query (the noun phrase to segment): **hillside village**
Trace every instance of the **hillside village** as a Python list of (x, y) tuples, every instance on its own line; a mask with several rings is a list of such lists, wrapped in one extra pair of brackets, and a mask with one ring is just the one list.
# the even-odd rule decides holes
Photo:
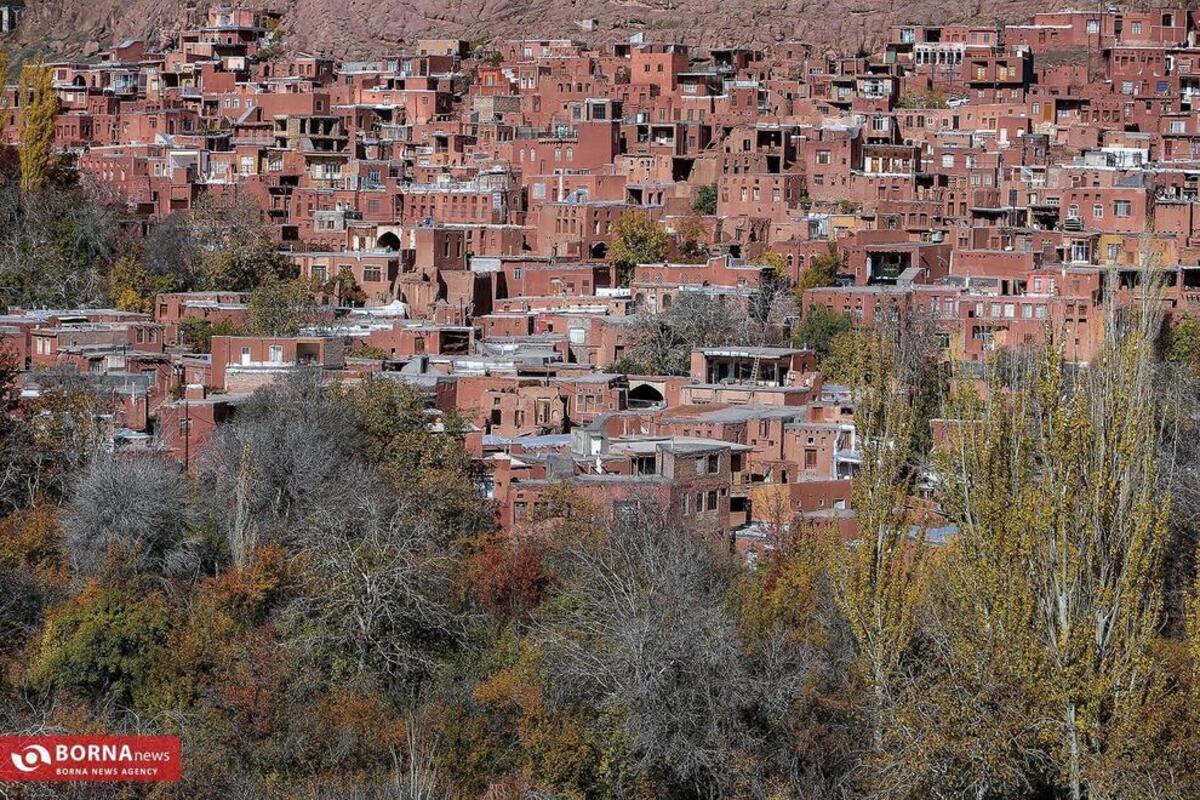
[[(42, 61), (10, 35), (33, 24), (24, 2), (0, 2), (0, 179), (0, 796), (163, 800), (893, 799), (1096, 800), (1200, 796), (1200, 190), (1200, 15), (1175, 7), (1041, 12), (1019, 25), (896, 25), (878, 53), (790, 42), (705, 48), (639, 33), (607, 46), (564, 39), (426, 40), (374, 61), (350, 61), (299, 50), (280, 12), (215, 5), (199, 25), (105, 48), (97, 42), (79, 62)], [(112, 733), (173, 737), (175, 775), (143, 784), (36, 784), (52, 768), (23, 737)]]
[[(598, 51), (569, 40), (521, 40), (474, 48), (460, 40), (422, 41), (415, 52), (362, 64), (282, 51), (269, 14), (214, 8), (206, 26), (186, 32), (164, 53), (127, 41), (86, 63), (52, 63), (56, 149), (73, 159), (82, 178), (115, 191), (143, 229), (212, 197), (253, 203), (296, 275), (316, 288), (327, 315), (293, 336), (214, 335), (209, 352), (194, 353), (180, 334), (186, 320), (245, 326), (248, 295), (234, 291), (161, 293), (147, 310), (11, 308), (0, 320), (3, 338), (30, 371), (62, 366), (104, 381), (118, 402), (111, 427), (123, 446), (161, 448), (189, 464), (248, 393), (299, 365), (341, 382), (377, 371), (427, 390), (432, 413), (457, 412), (470, 422), (465, 442), (487, 470), (486, 491), (505, 526), (521, 520), (548, 484), (565, 479), (606, 505), (623, 503), (634, 485), (714, 530), (754, 532), (762, 493), (783, 485), (794, 508), (822, 516), (846, 509), (857, 457), (853, 410), (847, 389), (823, 376), (810, 343), (795, 338), (802, 315), (819, 306), (863, 323), (915, 313), (933, 318), (947, 358), (982, 363), (995, 348), (1054, 337), (1070, 359), (1086, 363), (1099, 348), (1105, 294), (1132, 297), (1149, 265), (1168, 270), (1166, 297), (1175, 314), (1200, 304), (1200, 124), (1191, 100), (1200, 90), (1196, 21), (1180, 10), (1051, 13), (1002, 29), (964, 26), (896, 28), (884, 52), (837, 58), (791, 42), (765, 51), (734, 46), (698, 54), (681, 43), (632, 40)], [(680, 374), (636, 374), (627, 363), (634, 321), (694, 295), (745, 308), (766, 291), (786, 303), (799, 285), (798, 303), (762, 321), (771, 330), (754, 341), (725, 340), (694, 349)], [(610, 256), (618, 220), (640, 214), (667, 235), (654, 261), (621, 268)], [(22, 97), (10, 86), (11, 140), (20, 126)]]

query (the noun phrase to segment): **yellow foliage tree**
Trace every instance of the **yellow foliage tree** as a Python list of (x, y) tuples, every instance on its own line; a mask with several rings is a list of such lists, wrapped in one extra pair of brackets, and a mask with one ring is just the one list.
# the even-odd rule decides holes
[[(11, 121), (11, 109), (8, 104), (7, 97), (0, 98), (0, 138)], [(10, 63), (9, 55), (6, 49), (0, 47), (0, 83), (4, 83), (7, 79)]]
[(922, 570), (926, 549), (923, 534), (908, 504), (917, 474), (908, 456), (915, 415), (911, 393), (894, 379), (895, 346), (892, 337), (874, 332), (865, 335), (849, 369), (855, 401), (855, 417), (860, 437), (861, 469), (854, 486), (853, 501), (859, 536), (856, 546), (846, 552), (837, 567), (837, 598), (849, 624), (858, 652), (858, 673), (865, 686), (872, 750), (877, 754), (884, 752), (887, 723), (902, 662), (912, 643), (922, 589)]
[(633, 269), (637, 264), (657, 262), (666, 257), (669, 243), (666, 229), (643, 212), (629, 212), (620, 217), (610, 230), (612, 240), (608, 255), (609, 262), (616, 266), (622, 283), (627, 283), (632, 274)]
[(127, 255), (115, 263), (108, 277), (109, 294), (115, 306), (121, 310), (147, 313), (152, 310), (155, 295), (175, 290), (176, 284), (170, 275), (151, 275), (135, 255)]
[(21, 188), (24, 193), (30, 193), (44, 187), (48, 181), (53, 164), (54, 153), (55, 119), (58, 110), (57, 97), (54, 90), (51, 70), (40, 62), (24, 65), (22, 72), (19, 97), (22, 103), (19, 154), (21, 173)]
[(831, 243), (827, 253), (813, 256), (807, 269), (803, 270), (797, 283), (796, 290), (798, 297), (802, 296), (805, 290), (836, 285), (838, 273), (847, 270), (847, 255), (837, 247), (836, 243)]
[(786, 257), (781, 253), (774, 251), (768, 251), (762, 255), (761, 261), (772, 269), (779, 278), (784, 279), (788, 279), (788, 263)]
[(1040, 706), (1038, 734), (1050, 746), (1053, 780), (1070, 798), (1138, 796), (1156, 783), (1153, 747), (1139, 728), (1165, 696), (1164, 671), (1156, 653), (1163, 616), (1162, 566), (1169, 504), (1158, 478), (1163, 405), (1153, 349), (1158, 327), (1155, 315), (1146, 311), (1140, 324), (1127, 327), (1110, 320), (1106, 346), (1085, 370), (1069, 375), (1058, 353), (1052, 351), (990, 380), (988, 400), (947, 439), (938, 472), (947, 483), (943, 507), (961, 531), (961, 557), (951, 574), (953, 607), (948, 616), (959, 618), (957, 645), (973, 651), (972, 663), (1001, 662)]

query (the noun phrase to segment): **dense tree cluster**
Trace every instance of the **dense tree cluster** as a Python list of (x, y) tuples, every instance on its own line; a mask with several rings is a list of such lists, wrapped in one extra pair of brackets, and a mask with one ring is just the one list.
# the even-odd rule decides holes
[[(1103, 349), (1089, 364), (1069, 364), (1051, 343), (995, 353), (986, 364), (947, 365), (933, 320), (911, 316), (870, 327), (818, 305), (797, 314), (804, 290), (836, 284), (849, 269), (848, 254), (834, 246), (810, 259), (793, 286), (785, 257), (769, 252), (753, 292), (706, 286), (635, 299), (620, 373), (687, 376), (693, 347), (792, 345), (816, 350), (824, 380), (849, 387), (859, 443), (851, 526), (796, 517), (784, 501), (767, 522), (763, 547), (747, 554), (688, 526), (684, 517), (636, 493), (616, 510), (598, 507), (565, 483), (550, 488), (511, 535), (497, 531), (485, 477), (465, 446), (468, 427), (394, 372), (328, 384), (301, 370), (244, 398), (187, 469), (154, 453), (113, 448), (111, 399), (85, 375), (39, 370), (23, 376), (7, 350), (0, 350), (0, 733), (176, 733), (184, 742), (184, 780), (178, 785), (0, 786), (0, 796), (180, 800), (726, 799), (1057, 800), (1200, 797), (1200, 585), (1196, 556), (1200, 491), (1200, 321), (1182, 314), (1165, 326), (1155, 303), (1108, 313)], [(211, 290), (248, 292), (246, 327), (188, 319), (179, 325), (182, 341), (203, 354), (217, 335), (291, 336), (324, 320), (323, 297), (351, 306), (364, 298), (348, 270), (323, 283), (297, 281), (251, 197), (214, 193), (142, 230), (121, 201), (82, 183), (53, 150), (55, 106), (51, 72), (36, 62), (22, 66), (20, 147), (0, 155), (0, 305), (149, 309), (160, 292)], [(697, 189), (690, 214), (669, 229), (646, 213), (629, 212), (614, 223), (608, 259), (626, 285), (638, 263), (707, 260), (719, 192), (713, 183)], [(933, 89), (900, 105), (945, 104)], [(385, 353), (360, 345), (352, 354), (381, 359)]]
[(754, 295), (728, 297), (712, 296), (699, 292), (680, 293), (676, 300), (658, 314), (646, 308), (630, 318), (629, 344), (623, 360), (611, 367), (612, 371), (639, 374), (666, 375), (688, 375), (692, 348), (734, 344), (751, 345), (785, 345), (784, 323), (795, 311), (793, 298), (784, 280), (767, 271)]
[(44, 166), (46, 175), (29, 185), (10, 153), (0, 153), (0, 309), (9, 306), (62, 308), (111, 306), (125, 310), (148, 312), (156, 293), (211, 290), (251, 291), (264, 286), (267, 291), (266, 307), (301, 309), (292, 315), (261, 316), (263, 327), (292, 327), (306, 305), (313, 305), (313, 288), (294, 283), (291, 264), (279, 253), (256, 205), (247, 198), (202, 198), (190, 215), (174, 214), (151, 226), (146, 237), (139, 236), (136, 227), (129, 227), (124, 203), (95, 186), (79, 184), (77, 174), (50, 158)]

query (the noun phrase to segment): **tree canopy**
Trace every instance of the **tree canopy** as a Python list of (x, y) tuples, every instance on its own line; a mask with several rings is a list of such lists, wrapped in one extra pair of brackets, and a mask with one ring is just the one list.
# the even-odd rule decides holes
[(612, 239), (607, 258), (617, 269), (623, 283), (627, 283), (636, 264), (659, 262), (666, 258), (669, 242), (665, 227), (652, 220), (645, 212), (627, 212), (612, 225), (610, 232)]

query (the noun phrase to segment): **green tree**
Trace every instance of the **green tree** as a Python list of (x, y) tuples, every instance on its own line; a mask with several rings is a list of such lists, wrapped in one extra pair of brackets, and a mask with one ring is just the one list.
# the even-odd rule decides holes
[(710, 216), (716, 214), (717, 204), (717, 188), (716, 184), (707, 184), (702, 186), (697, 190), (693, 206), (693, 210), (697, 213)]
[(178, 326), (181, 343), (191, 347), (197, 353), (211, 353), (211, 341), (213, 336), (237, 336), (246, 335), (246, 331), (230, 319), (221, 319), (214, 323), (198, 317), (187, 317), (179, 322)]
[(633, 269), (637, 264), (660, 262), (667, 256), (669, 242), (666, 230), (643, 212), (627, 212), (611, 227), (612, 242), (608, 255), (609, 262), (617, 267), (620, 282), (627, 285), (632, 276)]
[(852, 320), (848, 314), (836, 312), (824, 305), (812, 305), (804, 316), (800, 324), (793, 333), (793, 342), (796, 346), (813, 348), (820, 359), (824, 359), (830, 354), (835, 338), (851, 330)]
[(811, 259), (808, 266), (801, 274), (796, 289), (799, 296), (809, 289), (836, 285), (838, 274), (846, 270), (848, 261), (847, 256), (835, 243), (830, 243), (827, 253), (814, 255)]
[(58, 689), (86, 700), (109, 698), (121, 704), (139, 704), (149, 687), (152, 665), (165, 641), (169, 628), (169, 611), (161, 596), (91, 582), (80, 593), (49, 613), (39, 644), (30, 664), (29, 682), (41, 691)]
[(51, 70), (39, 61), (24, 66), (19, 89), (22, 104), (19, 155), (21, 171), (21, 188), (24, 193), (32, 193), (47, 186), (53, 166), (55, 126), (58, 104)]
[(604, 368), (604, 372), (612, 374), (654, 374), (646, 366), (637, 361), (627, 354), (623, 354), (621, 358)]
[(284, 281), (270, 280), (253, 291), (248, 302), (248, 325), (252, 334), (263, 336), (292, 336), (297, 334), (302, 328), (315, 322), (317, 317), (317, 305), (308, 284), (298, 280)]

